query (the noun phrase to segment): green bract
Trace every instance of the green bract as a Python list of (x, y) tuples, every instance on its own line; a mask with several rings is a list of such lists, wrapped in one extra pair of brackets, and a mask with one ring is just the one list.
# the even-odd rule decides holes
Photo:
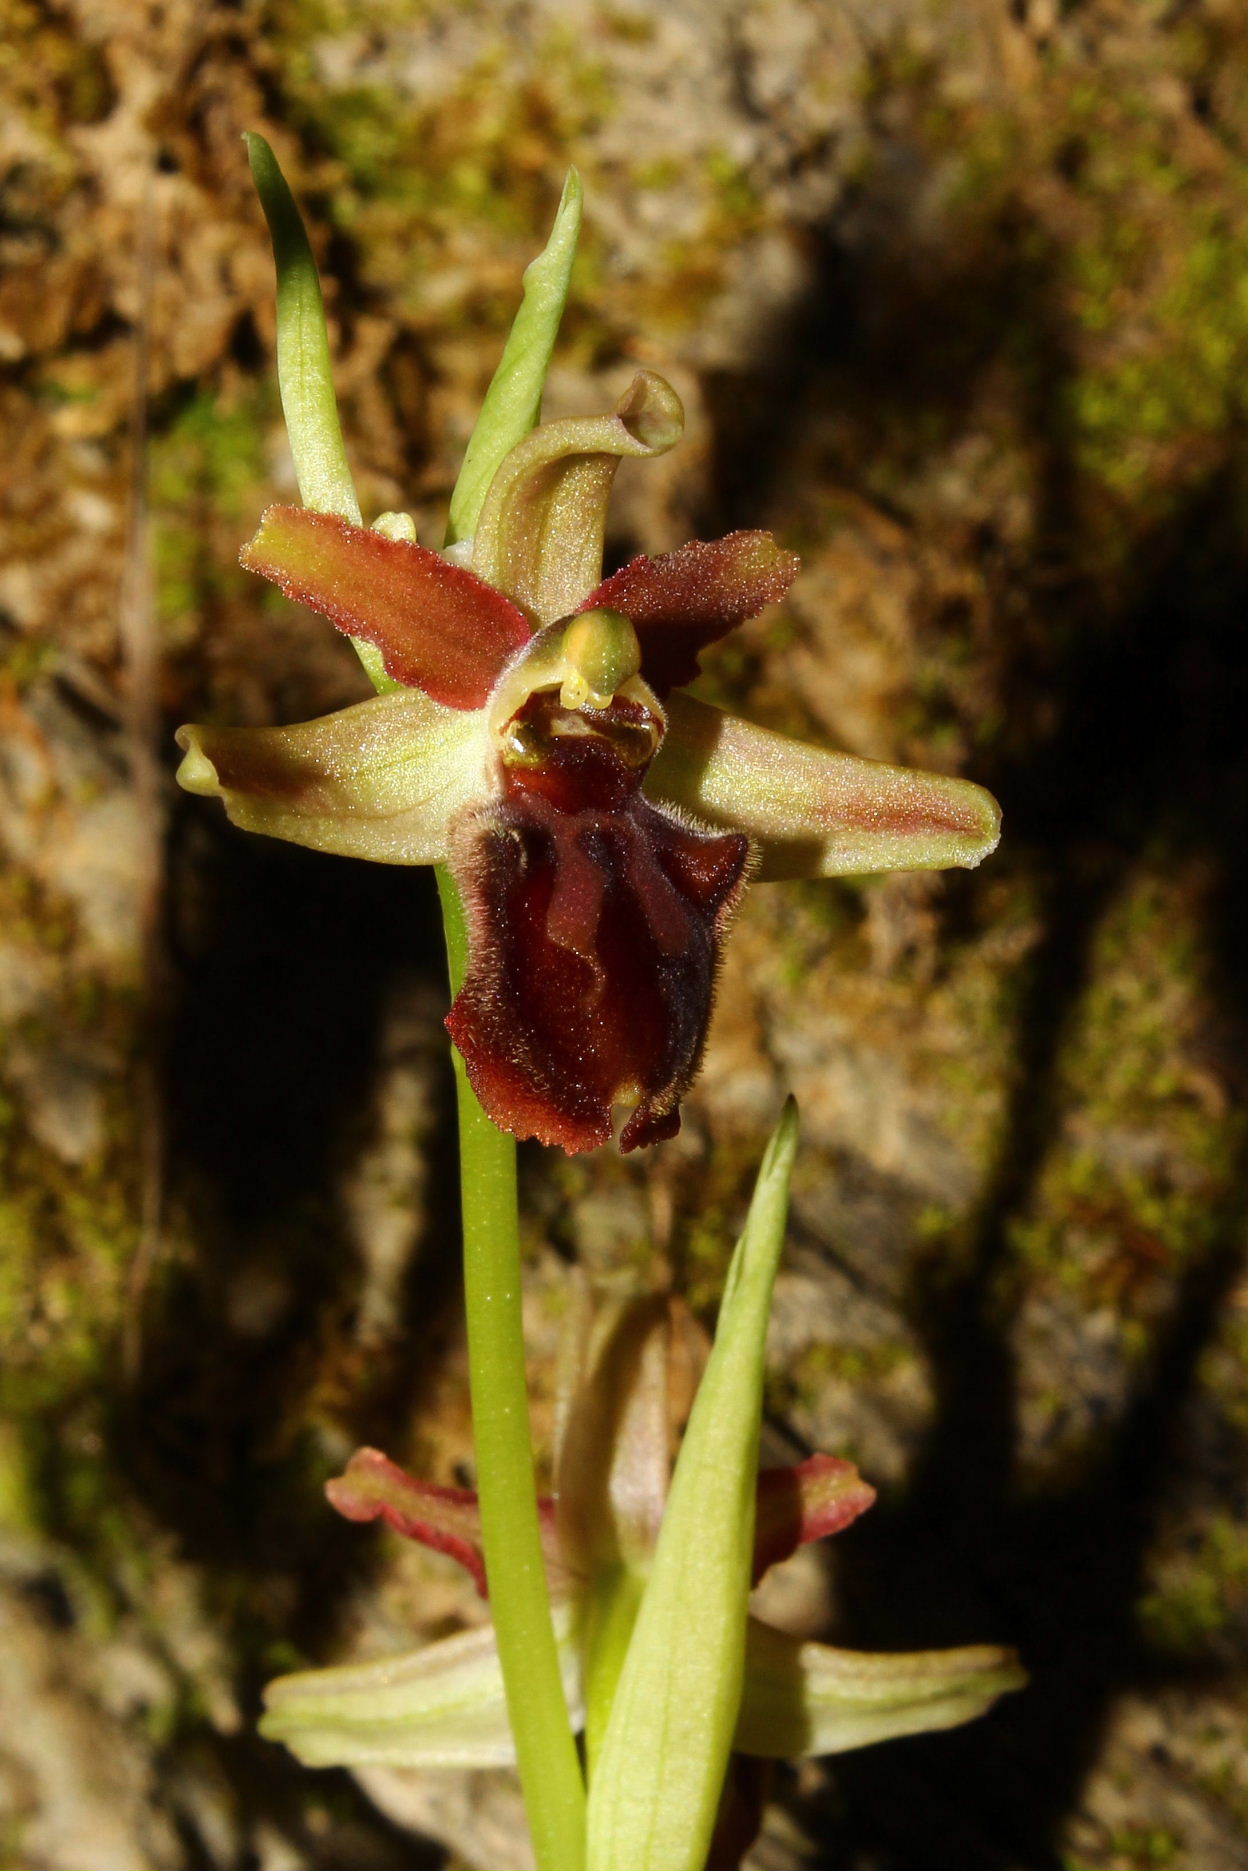
[(566, 301), (581, 226), (583, 195), (579, 176), (574, 168), (568, 171), (550, 239), (542, 253), (525, 270), (523, 299), (472, 433), (450, 504), (446, 545), (474, 536), (481, 509), (501, 461), (538, 423), (546, 376)]
[(588, 1871), (620, 1871), (643, 1864), (650, 1871), (682, 1871), (705, 1860), (741, 1703), (753, 1553), (766, 1331), (774, 1282), (784, 1241), (788, 1194), (798, 1135), (796, 1107), (790, 1101), (764, 1158), (747, 1222), (729, 1269), (715, 1343), (690, 1417), (636, 1624), (619, 1679), (588, 1803)]

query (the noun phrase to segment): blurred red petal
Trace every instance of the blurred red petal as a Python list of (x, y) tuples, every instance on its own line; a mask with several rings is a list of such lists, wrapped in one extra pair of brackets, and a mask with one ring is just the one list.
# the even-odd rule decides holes
[(790, 1556), (800, 1545), (840, 1532), (876, 1501), (876, 1491), (861, 1478), (854, 1464), (831, 1455), (815, 1454), (797, 1466), (761, 1470), (758, 1481), (753, 1579), (755, 1583), (773, 1565)]
[[(488, 1595), (482, 1546), (478, 1497), (474, 1491), (441, 1486), (412, 1477), (378, 1450), (363, 1447), (351, 1457), (344, 1475), (325, 1484), (329, 1502), (346, 1518), (362, 1523), (380, 1518), (397, 1533), (451, 1557), (467, 1568), (482, 1596)], [(552, 1586), (563, 1585), (563, 1569), (559, 1561), (554, 1525), (554, 1502), (544, 1499), (538, 1502), (543, 1539)]]

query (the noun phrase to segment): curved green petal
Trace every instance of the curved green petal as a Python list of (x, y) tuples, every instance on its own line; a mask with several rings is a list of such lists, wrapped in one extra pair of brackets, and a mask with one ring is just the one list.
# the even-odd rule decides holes
[(186, 754), (176, 778), (187, 791), (222, 799), (230, 820), (240, 827), (319, 850), (395, 864), (438, 863), (447, 856), (450, 822), (466, 807), (485, 798), (489, 739), (485, 712), (445, 708), (415, 689), (382, 695), (318, 720), (283, 728), (253, 729), (183, 726), (176, 737)]
[[(305, 1765), (357, 1767), (382, 1764), (393, 1767), (474, 1768), (513, 1764), (515, 1757), (494, 1631), (488, 1626), (445, 1639), (420, 1650), (363, 1664), (302, 1672), (278, 1678), (265, 1691), (266, 1712), (258, 1727), (265, 1738), (284, 1743)], [(579, 1671), (572, 1637), (573, 1613), (568, 1606), (556, 1606), (554, 1613), (561, 1665), (569, 1702), (579, 1723)]]
[(553, 421), (536, 428), (509, 452), (491, 481), (473, 541), (472, 570), (521, 605), (540, 626), (569, 616), (600, 581), (608, 497), (621, 458), (652, 458), (671, 449), (683, 431), (683, 410), (676, 392), (657, 374), (641, 371), (611, 415)]
[(746, 831), (761, 848), (760, 881), (976, 866), (997, 847), (1001, 811), (991, 793), (969, 781), (867, 760), (809, 745), (751, 724), (684, 694), (670, 697), (668, 735), (646, 779), (646, 792), (654, 799), (685, 808), (706, 824)]
[(744, 1691), (733, 1745), (742, 1752), (779, 1759), (846, 1751), (895, 1737), (960, 1725), (984, 1713), (1000, 1695), (1023, 1687), (1028, 1678), (1011, 1650), (994, 1646), (975, 1646), (939, 1651), (872, 1655), (801, 1641), (751, 1619), (747, 1635)]

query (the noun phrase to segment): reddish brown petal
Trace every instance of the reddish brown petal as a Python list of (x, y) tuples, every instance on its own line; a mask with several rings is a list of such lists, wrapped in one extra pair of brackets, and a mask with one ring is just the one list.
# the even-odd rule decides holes
[(267, 510), (255, 537), (239, 554), (242, 565), (276, 582), (288, 598), (310, 604), (346, 633), (380, 649), (387, 674), (406, 686), (419, 688), (436, 701), (463, 710), (483, 706), (506, 659), (530, 638), (530, 627), (519, 609), (490, 585), (430, 549), (350, 524), (334, 516), (300, 508), (276, 506)]
[(829, 1455), (815, 1454), (797, 1466), (761, 1470), (758, 1478), (753, 1579), (756, 1584), (769, 1567), (789, 1557), (800, 1545), (840, 1532), (874, 1503), (877, 1491), (862, 1479), (853, 1463)]
[(576, 1152), (610, 1141), (615, 1104), (636, 1105), (619, 1138), (623, 1151), (672, 1136), (679, 1127), (678, 1103), (700, 1063), (723, 933), (741, 888), (750, 855), (748, 838), (697, 832), (655, 808), (637, 791), (641, 771), (627, 771), (610, 747), (590, 739), (559, 744), (538, 769), (509, 775), (509, 797), (462, 820), (452, 835), (452, 864), (469, 912), (472, 951), (468, 976), (447, 1022), (482, 1105), (504, 1129)]
[(692, 681), (698, 672), (698, 655), (702, 649), (786, 594), (801, 565), (796, 555), (777, 546), (769, 532), (740, 531), (711, 542), (692, 542), (657, 558), (638, 557), (602, 583), (578, 608), (585, 610), (604, 607), (620, 611), (634, 622), (641, 642), (644, 677), (660, 695)]
[[(363, 1447), (353, 1455), (343, 1476), (325, 1484), (329, 1502), (346, 1518), (362, 1523), (381, 1518), (396, 1532), (455, 1559), (468, 1570), (483, 1597), (487, 1592), (478, 1500), (474, 1491), (440, 1486), (411, 1477), (378, 1450)], [(543, 1498), (539, 1503), (543, 1539), (552, 1586), (563, 1585), (563, 1570), (559, 1562), (554, 1529), (554, 1502)]]

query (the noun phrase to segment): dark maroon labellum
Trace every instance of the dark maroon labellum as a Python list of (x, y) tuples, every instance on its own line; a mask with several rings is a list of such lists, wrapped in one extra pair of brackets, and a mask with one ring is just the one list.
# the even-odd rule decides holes
[(460, 822), (452, 857), (471, 923), (471, 968), (447, 1022), (484, 1108), (514, 1133), (580, 1152), (611, 1140), (614, 1106), (633, 1106), (619, 1138), (622, 1151), (670, 1137), (679, 1129), (679, 1101), (697, 1070), (708, 1024), (722, 936), (741, 889), (751, 852), (746, 836), (696, 831), (646, 799), (640, 786), (662, 733), (658, 719), (640, 703), (618, 698), (605, 710), (564, 710), (555, 691), (535, 694), (509, 725), (503, 743), (504, 798)]

